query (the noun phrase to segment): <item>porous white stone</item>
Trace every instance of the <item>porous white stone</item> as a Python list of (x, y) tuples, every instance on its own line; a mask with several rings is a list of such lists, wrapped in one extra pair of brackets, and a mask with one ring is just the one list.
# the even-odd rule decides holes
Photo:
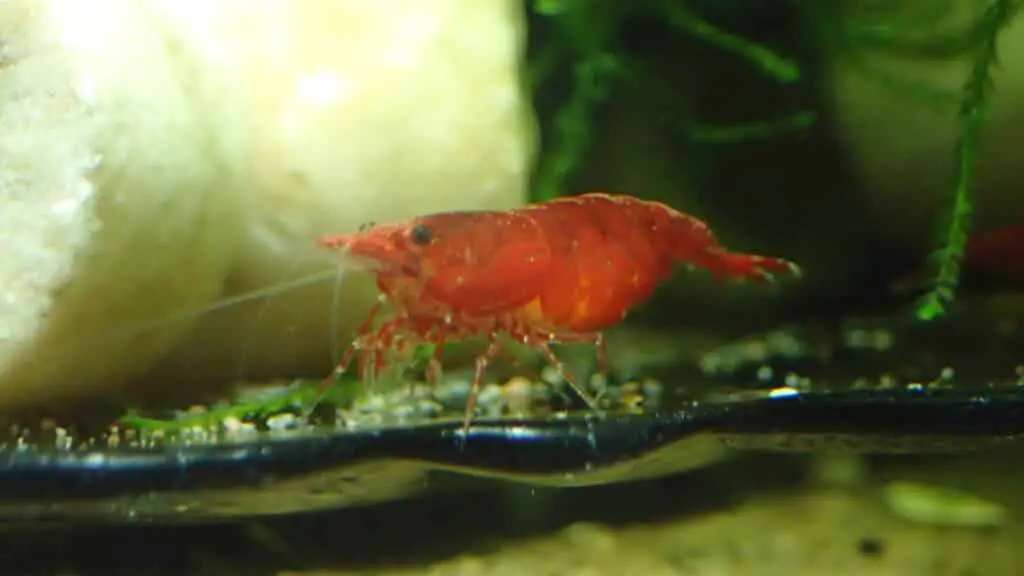
[(522, 201), (533, 157), (535, 126), (520, 80), (524, 36), (523, 5), (511, 0), (327, 0), (308, 2), (276, 0), (11, 0), (0, 4), (0, 236), (6, 249), (0, 261), (0, 405), (7, 408), (79, 394), (99, 394), (128, 382), (134, 390), (191, 384), (212, 385), (226, 378), (316, 374), (329, 368), (332, 329), (343, 342), (375, 296), (368, 278), (348, 273), (340, 287), (336, 318), (331, 315), (334, 288), (329, 282), (208, 314), (194, 313), (218, 300), (333, 267), (333, 256), (314, 246), (318, 234), (350, 231), (362, 224), (448, 209), (512, 206)]

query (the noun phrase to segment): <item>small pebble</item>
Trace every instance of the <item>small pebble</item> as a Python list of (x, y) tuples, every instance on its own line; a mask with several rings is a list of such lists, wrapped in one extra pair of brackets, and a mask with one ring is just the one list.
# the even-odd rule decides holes
[(464, 403), (468, 397), (471, 386), (471, 381), (463, 378), (448, 380), (444, 384), (433, 391), (433, 397), (446, 406), (455, 406)]
[(871, 382), (868, 378), (863, 377), (859, 377), (854, 380), (850, 387), (853, 390), (861, 390), (873, 388)]
[(73, 444), (73, 438), (68, 433), (66, 428), (58, 426), (54, 427), (55, 433), (55, 447), (59, 450), (68, 450), (72, 448)]
[(799, 338), (787, 330), (779, 330), (754, 338), (750, 338), (729, 344), (701, 356), (697, 363), (703, 373), (710, 376), (735, 373), (741, 367), (752, 364), (763, 364), (771, 358), (786, 358), (793, 359), (806, 357), (808, 353), (806, 344)]
[(563, 529), (562, 535), (573, 546), (585, 549), (590, 552), (599, 553), (605, 553), (615, 550), (617, 543), (615, 533), (607, 527), (598, 524), (586, 522), (577, 522)]
[(645, 402), (645, 397), (638, 393), (630, 393), (622, 397), (620, 401), (621, 407), (630, 412), (642, 412)]
[(238, 418), (234, 416), (227, 416), (221, 421), (221, 425), (227, 433), (236, 433), (242, 428), (243, 422)]
[(895, 337), (890, 331), (882, 329), (873, 331), (872, 338), (875, 350), (880, 351), (886, 351), (892, 348), (895, 341)]
[(434, 391), (432, 387), (426, 384), (416, 384), (412, 386), (409, 396), (413, 399), (429, 399), (434, 397)]
[(938, 526), (971, 527), (992, 527), (1002, 525), (1007, 519), (1007, 510), (1001, 504), (980, 498), (969, 493), (949, 488), (906, 482), (891, 482), (883, 489), (883, 500), (891, 512), (900, 518), (919, 523)]
[(858, 551), (861, 555), (869, 557), (877, 557), (883, 555), (885, 551), (885, 544), (883, 540), (875, 537), (864, 537), (858, 541)]
[(280, 431), (290, 429), (297, 427), (298, 421), (297, 417), (293, 414), (289, 413), (282, 413), (268, 418), (266, 422), (267, 428), (272, 431)]
[(532, 382), (532, 394), (533, 398), (540, 402), (548, 402), (552, 396), (551, 388), (546, 384), (542, 382)]
[(800, 376), (795, 373), (791, 372), (786, 374), (784, 381), (784, 385), (789, 388), (798, 389), (800, 386)]
[(703, 355), (698, 361), (698, 365), (702, 373), (709, 376), (714, 376), (724, 371), (724, 362), (720, 353), (714, 352)]
[(365, 413), (378, 413), (382, 411), (386, 408), (387, 399), (383, 396), (375, 395), (371, 395), (362, 399), (359, 405), (359, 411)]
[(887, 374), (883, 374), (880, 379), (877, 388), (880, 389), (891, 389), (896, 387), (897, 383), (897, 379), (891, 375)]
[(766, 340), (762, 339), (751, 339), (741, 345), (742, 355), (742, 359), (748, 361), (765, 361), (772, 355), (771, 350)]
[(512, 378), (504, 384), (504, 393), (505, 401), (509, 411), (514, 414), (524, 414), (529, 412), (533, 402), (533, 382), (527, 378), (519, 376)]
[(541, 380), (551, 385), (559, 385), (565, 382), (560, 370), (552, 366), (548, 365), (542, 368), (540, 374)]
[(384, 415), (380, 413), (369, 413), (361, 415), (358, 419), (346, 420), (346, 427), (354, 429), (355, 428), (381, 426), (384, 422)]
[(417, 407), (413, 404), (399, 404), (390, 408), (389, 411), (391, 415), (402, 420), (406, 420), (417, 415)]
[(642, 393), (646, 396), (651, 397), (662, 397), (664, 387), (662, 383), (653, 379), (645, 379), (641, 384)]
[(865, 329), (854, 329), (847, 331), (844, 335), (844, 343), (845, 347), (853, 349), (865, 349), (879, 351), (885, 351), (891, 349), (894, 343), (894, 337), (892, 333), (886, 330), (880, 329), (871, 330)]
[(444, 408), (442, 404), (432, 399), (421, 399), (417, 405), (417, 413), (423, 416), (432, 417), (440, 415)]
[(800, 358), (806, 356), (806, 347), (803, 341), (787, 331), (780, 330), (769, 333), (765, 338), (769, 348), (774, 356), (789, 358)]
[(487, 415), (492, 416), (497, 416), (501, 414), (502, 409), (503, 391), (501, 386), (495, 383), (491, 383), (484, 385), (477, 397), (477, 404), (480, 410)]
[[(106, 444), (108, 448), (116, 448), (121, 445), (121, 437), (119, 433), (115, 430), (106, 434)], [(156, 434), (154, 432), (154, 437)], [(162, 438), (162, 433), (160, 435)]]

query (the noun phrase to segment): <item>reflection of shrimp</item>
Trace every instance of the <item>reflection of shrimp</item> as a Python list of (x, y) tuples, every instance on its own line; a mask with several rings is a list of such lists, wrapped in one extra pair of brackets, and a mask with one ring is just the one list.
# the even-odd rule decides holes
[[(647, 299), (670, 274), (673, 263), (684, 263), (707, 269), (716, 279), (745, 278), (764, 283), (772, 272), (799, 273), (797, 266), (783, 259), (731, 252), (722, 247), (704, 222), (662, 204), (622, 195), (591, 193), (503, 211), (474, 211), (433, 214), (396, 223), (368, 227), (356, 233), (323, 237), (320, 244), (341, 250), (375, 269), (381, 298), (359, 330), (357, 338), (338, 366), (337, 374), (347, 369), (356, 350), (360, 350), (360, 366), (373, 354), (379, 369), (384, 349), (427, 342), (438, 346), (427, 377), (436, 382), (438, 366), (437, 354), (445, 340), (481, 335), (489, 337), (487, 349), (477, 358), (475, 375), (467, 405), (465, 427), (469, 425), (486, 366), (499, 353), (498, 336), (504, 334), (540, 351), (592, 408), (595, 401), (570, 377), (549, 347), (549, 343), (590, 342), (597, 346), (599, 368), (604, 369), (604, 341), (600, 331), (622, 320), (628, 310)], [(394, 316), (374, 328), (373, 323), (386, 301), (393, 308)]]

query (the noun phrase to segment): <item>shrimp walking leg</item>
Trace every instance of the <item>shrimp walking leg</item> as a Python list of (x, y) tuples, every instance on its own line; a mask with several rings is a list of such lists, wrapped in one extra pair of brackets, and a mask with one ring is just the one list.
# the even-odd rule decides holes
[(580, 343), (590, 344), (594, 345), (596, 358), (597, 372), (602, 374), (607, 373), (608, 369), (607, 362), (607, 354), (605, 338), (603, 333), (596, 333), (568, 334), (558, 336), (557, 342), (561, 344)]
[[(360, 379), (364, 381), (377, 380), (387, 365), (387, 353), (393, 352), (403, 356), (411, 356), (417, 345), (430, 344), (436, 346), (426, 368), (428, 382), (435, 383), (439, 380), (441, 371), (440, 359), (445, 339), (444, 333), (422, 326), (405, 316), (396, 316), (382, 323), (373, 332), (365, 331), (353, 341), (352, 350), (359, 351), (358, 370)], [(351, 360), (351, 355), (340, 367), (341, 371), (347, 370)]]
[(356, 336), (335, 368), (321, 383), (319, 392), (311, 410), (318, 405), (327, 391), (336, 381), (339, 376), (346, 372), (358, 352), (358, 368), (360, 379), (365, 382), (367, 378), (367, 368), (371, 358), (374, 360), (374, 377), (378, 374), (383, 361), (383, 353), (392, 343), (395, 334), (404, 324), (404, 318), (393, 318), (371, 332), (371, 328), (377, 317), (383, 309), (383, 301), (378, 301), (371, 309), (366, 318), (358, 328)]
[(338, 377), (346, 371), (354, 358), (356, 352), (361, 352), (359, 344), (362, 338), (369, 333), (372, 326), (377, 317), (383, 309), (384, 303), (382, 300), (378, 300), (371, 308), (366, 317), (357, 329), (355, 338), (346, 350), (341, 359), (335, 367), (331, 374), (326, 378), (323, 384), (325, 389), (331, 385), (334, 381)]
[(467, 434), (473, 417), (475, 412), (477, 397), (482, 387), (484, 377), (489, 363), (497, 356), (501, 349), (497, 334), (491, 334), (487, 348), (476, 359), (476, 363), (474, 375), (469, 395), (467, 399), (463, 424), (463, 438)]
[(554, 354), (549, 345), (548, 341), (537, 338), (529, 337), (525, 340), (528, 344), (542, 354), (551, 366), (555, 368), (569, 385), (591, 409), (595, 410), (599, 409), (597, 400), (586, 391), (566, 368), (561, 360)]
[(384, 305), (384, 299), (378, 299), (368, 312), (366, 317), (357, 329), (356, 337), (346, 350), (341, 359), (329, 375), (325, 377), (321, 383), (319, 392), (310, 409), (310, 414), (320, 402), (327, 391), (348, 368), (354, 358), (356, 353), (360, 352), (362, 361), (362, 352), (359, 346), (360, 341), (370, 330), (377, 317), (383, 309)]
[[(368, 382), (371, 377), (374, 381), (378, 380), (386, 365), (386, 354), (391, 351), (401, 354), (410, 353), (421, 341), (421, 337), (410, 329), (410, 324), (407, 318), (399, 316), (382, 323), (375, 332), (362, 338), (360, 342), (361, 354), (359, 374), (362, 380)], [(367, 367), (372, 358), (373, 370), (368, 372)]]

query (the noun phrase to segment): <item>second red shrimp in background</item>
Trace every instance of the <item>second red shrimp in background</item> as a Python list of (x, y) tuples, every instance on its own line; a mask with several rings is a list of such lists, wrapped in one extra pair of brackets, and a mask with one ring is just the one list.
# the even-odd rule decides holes
[[(445, 341), (484, 335), (488, 347), (479, 355), (463, 425), (468, 428), (488, 363), (500, 352), (500, 336), (509, 337), (541, 352), (590, 407), (597, 407), (592, 397), (568, 374), (551, 349), (550, 344), (588, 342), (596, 344), (600, 370), (605, 370), (603, 330), (621, 321), (630, 309), (647, 300), (658, 286), (670, 276), (674, 263), (705, 269), (716, 279), (744, 279), (765, 283), (777, 273), (799, 275), (799, 267), (786, 259), (729, 251), (719, 243), (706, 223), (663, 204), (626, 195), (589, 193), (502, 211), (469, 211), (432, 214), (393, 223), (368, 226), (358, 232), (322, 237), (319, 244), (340, 250), (375, 273), (381, 299), (370, 312), (335, 372), (344, 372), (358, 352), (362, 368), (372, 356), (379, 369), (384, 352), (398, 345), (435, 344), (435, 357), (428, 369), (428, 378), (435, 383), (439, 370), (438, 357)], [(387, 304), (392, 315), (380, 323), (376, 322)]]

